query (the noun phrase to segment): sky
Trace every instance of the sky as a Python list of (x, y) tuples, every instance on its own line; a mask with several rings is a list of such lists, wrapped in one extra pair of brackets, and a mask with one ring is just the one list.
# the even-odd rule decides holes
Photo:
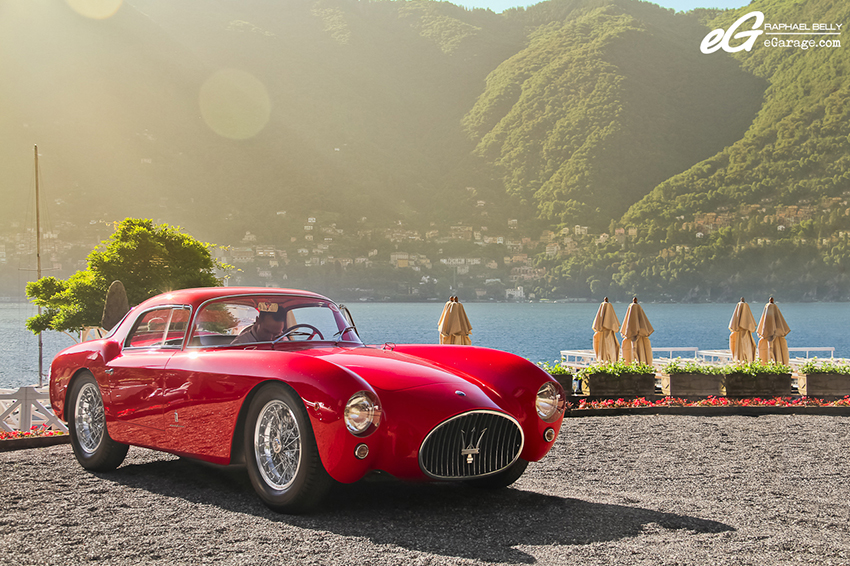
[[(677, 11), (687, 11), (697, 8), (738, 8), (749, 4), (751, 0), (656, 0), (653, 2), (666, 8), (671, 8)], [(543, 0), (449, 0), (454, 4), (464, 6), (468, 8), (488, 8), (497, 13), (510, 8), (520, 6), (527, 6), (536, 4)]]

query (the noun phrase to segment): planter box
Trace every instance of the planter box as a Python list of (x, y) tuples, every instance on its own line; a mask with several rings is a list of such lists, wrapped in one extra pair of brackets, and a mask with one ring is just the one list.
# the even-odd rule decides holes
[(717, 396), (721, 395), (721, 390), (723, 375), (696, 373), (673, 373), (671, 374), (661, 373), (661, 384), (662, 394), (666, 396), (681, 397), (698, 397)]
[(574, 377), (573, 374), (549, 374), (552, 378), (559, 382), (559, 383), (563, 388), (566, 395), (573, 395), (574, 391), (573, 386), (573, 381)]
[(586, 395), (601, 396), (612, 396), (621, 397), (625, 396), (642, 397), (655, 395), (655, 374), (624, 374), (619, 377), (609, 374), (600, 373), (591, 375), (582, 380), (581, 385), (582, 393)]
[(800, 395), (807, 396), (830, 396), (843, 397), (850, 394), (850, 375), (846, 374), (822, 373), (813, 373), (798, 377), (798, 391)]
[(791, 373), (775, 374), (759, 374), (754, 377), (750, 375), (737, 373), (732, 373), (723, 376), (719, 394), (731, 397), (786, 397), (791, 395)]

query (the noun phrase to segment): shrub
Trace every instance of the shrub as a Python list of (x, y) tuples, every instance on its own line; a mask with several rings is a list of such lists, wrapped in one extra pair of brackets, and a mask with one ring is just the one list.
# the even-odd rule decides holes
[(756, 375), (771, 374), (778, 374), (791, 373), (791, 368), (785, 365), (772, 362), (765, 364), (758, 360), (751, 362), (735, 362), (724, 367), (723, 370), (726, 374), (736, 373), (749, 375), (755, 377)]
[(704, 364), (700, 363), (695, 360), (683, 360), (677, 357), (675, 360), (664, 366), (663, 371), (668, 374), (679, 373), (690, 373), (712, 375), (721, 375), (725, 372), (723, 366)]
[(816, 358), (811, 359), (801, 366), (801, 372), (806, 374), (819, 373), (844, 374), (842, 375), (850, 374), (850, 364), (843, 362), (837, 362), (831, 359), (825, 360), (820, 360)]
[(573, 375), (571, 369), (566, 366), (562, 365), (560, 361), (556, 360), (551, 364), (546, 361), (542, 362), (538, 362), (537, 365), (545, 371), (552, 375)]
[(591, 375), (600, 374), (612, 375), (619, 378), (624, 374), (654, 374), (655, 370), (652, 366), (638, 362), (634, 362), (628, 365), (624, 361), (620, 360), (616, 362), (604, 362), (586, 367), (578, 371), (577, 376), (580, 379), (585, 379)]

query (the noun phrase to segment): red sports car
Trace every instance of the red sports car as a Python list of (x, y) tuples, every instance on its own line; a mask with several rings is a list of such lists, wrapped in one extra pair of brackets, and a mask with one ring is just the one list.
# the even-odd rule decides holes
[(502, 487), (517, 481), (530, 461), (538, 461), (550, 450), (559, 432), (566, 403), (562, 386), (531, 362), (500, 350), (454, 345), (363, 345), (348, 311), (319, 294), (295, 290), (226, 287), (182, 290), (156, 296), (133, 308), (105, 338), (74, 345), (55, 356), (50, 373), (50, 399), (56, 415), (68, 422), (75, 456), (87, 470), (106, 471), (120, 466), (131, 444), (222, 465), (244, 465), (259, 496), (271, 509), (292, 514), (316, 507), (333, 481), (353, 483), (371, 471), (381, 470), (401, 479), (464, 481), (481, 487)]

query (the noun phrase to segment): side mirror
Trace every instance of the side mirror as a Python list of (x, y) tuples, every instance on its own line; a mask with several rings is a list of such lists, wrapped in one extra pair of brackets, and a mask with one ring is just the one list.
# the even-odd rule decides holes
[(104, 344), (103, 351), (103, 357), (105, 363), (111, 361), (119, 355), (121, 351), (121, 347), (119, 342), (113, 340), (109, 340)]

